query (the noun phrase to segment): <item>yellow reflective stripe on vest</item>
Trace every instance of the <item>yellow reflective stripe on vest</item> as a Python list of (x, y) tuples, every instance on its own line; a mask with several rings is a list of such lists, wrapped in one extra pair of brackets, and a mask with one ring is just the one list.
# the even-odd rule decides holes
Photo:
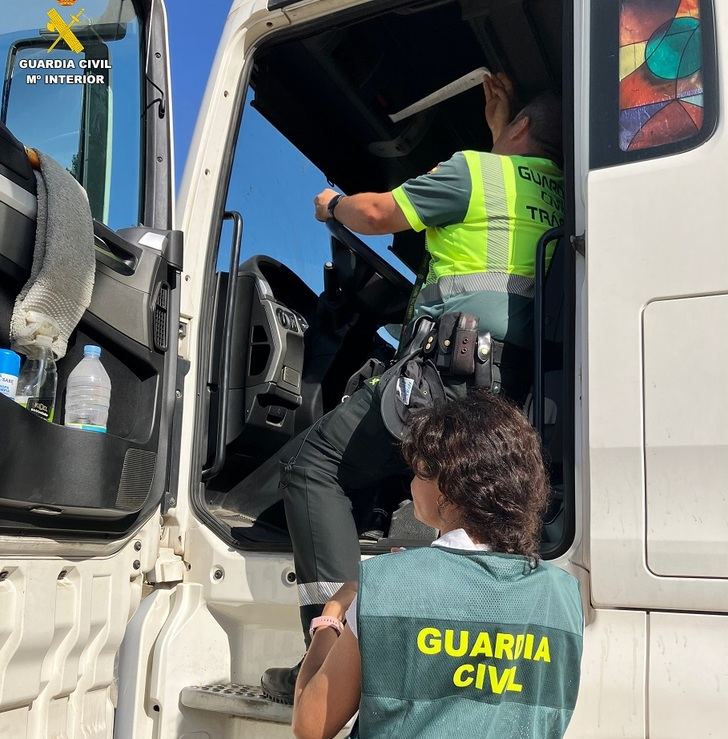
[(501, 157), (503, 169), (503, 178), (506, 195), (506, 199), (509, 229), (508, 260), (508, 265), (507, 270), (510, 274), (516, 271), (517, 263), (517, 255), (515, 246), (517, 238), (516, 230), (517, 214), (518, 190), (516, 184), (515, 168), (513, 159), (506, 157)]
[[(484, 176), (482, 170), (482, 161), (478, 152), (466, 150), (463, 154), (466, 161), (471, 178), (471, 193), (469, 205), (465, 220), (465, 224), (487, 224), (488, 215), (484, 187)], [(485, 268), (488, 252), (487, 228), (484, 240), (479, 232), (468, 233), (463, 223), (462, 230), (463, 236), (470, 236), (471, 248), (482, 255), (481, 265), (477, 269)]]
[[(547, 160), (521, 156), (503, 156), (473, 151), (463, 151), (471, 180), (471, 195), (464, 222), (448, 226), (427, 228), (426, 243), (432, 259), (426, 285), (433, 285), (445, 278), (473, 276), (465, 281), (450, 280), (439, 295), (448, 295), (452, 289), (461, 292), (463, 283), (484, 285), (482, 274), (514, 275), (533, 280), (536, 247), (541, 235), (555, 225), (563, 222), (563, 176), (556, 166)], [(493, 291), (527, 295), (530, 291), (525, 281), (508, 281), (500, 277), (487, 281)]]
[(487, 246), (484, 265), (489, 270), (508, 272), (510, 248), (512, 237), (509, 219), (508, 194), (505, 183), (504, 170), (505, 157), (483, 156), (478, 155), (481, 160), (482, 188), (484, 194), (485, 208), (487, 218), (484, 224), (485, 237)]

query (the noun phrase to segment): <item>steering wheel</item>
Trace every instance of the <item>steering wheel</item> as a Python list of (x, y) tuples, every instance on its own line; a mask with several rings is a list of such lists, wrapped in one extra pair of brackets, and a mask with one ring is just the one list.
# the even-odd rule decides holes
[(326, 220), (326, 225), (333, 237), (342, 244), (371, 269), (378, 274), (394, 288), (409, 295), (413, 287), (411, 282), (396, 269), (374, 251), (363, 241), (349, 229), (334, 218)]

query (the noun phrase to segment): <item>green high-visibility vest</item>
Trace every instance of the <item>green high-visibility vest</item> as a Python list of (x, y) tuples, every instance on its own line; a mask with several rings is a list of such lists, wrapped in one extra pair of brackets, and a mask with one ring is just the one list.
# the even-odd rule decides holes
[[(416, 303), (417, 311), (437, 316), (451, 309), (475, 313), (496, 338), (506, 339), (511, 321), (529, 324), (534, 285), (536, 247), (541, 236), (551, 228), (562, 225), (564, 220), (564, 186), (562, 171), (550, 160), (536, 157), (508, 156), (464, 150), (426, 175), (410, 180), (391, 192), (413, 230), (426, 230), (426, 246), (431, 258), (427, 277)], [(515, 343), (527, 343), (525, 326), (510, 327), (515, 335)], [(553, 252), (552, 244), (547, 257)]]
[(362, 691), (357, 729), (351, 735), (363, 739), (442, 739), (449, 736), (488, 739), (561, 739), (569, 723), (578, 693), (583, 635), (583, 616), (577, 580), (562, 570), (542, 562), (535, 567), (526, 557), (432, 547), (372, 558), (361, 564), (357, 621), (362, 670)]

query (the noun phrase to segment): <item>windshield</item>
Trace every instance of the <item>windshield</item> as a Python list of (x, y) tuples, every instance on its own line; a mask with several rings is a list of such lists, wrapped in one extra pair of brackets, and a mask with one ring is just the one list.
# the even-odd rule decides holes
[[(331, 259), (329, 231), (314, 219), (314, 196), (330, 185), (322, 172), (265, 119), (251, 104), (253, 94), (251, 90), (246, 101), (242, 127), (244, 135), (239, 136), (228, 195), (228, 208), (240, 211), (244, 219), (243, 261), (252, 255), (264, 254), (285, 263), (318, 295), (323, 289), (323, 264)], [(368, 236), (360, 237), (373, 249), (409, 279), (414, 280), (413, 273), (388, 249), (392, 242), (392, 235), (378, 237)], [(226, 231), (222, 236), (217, 271), (228, 271), (231, 239)]]

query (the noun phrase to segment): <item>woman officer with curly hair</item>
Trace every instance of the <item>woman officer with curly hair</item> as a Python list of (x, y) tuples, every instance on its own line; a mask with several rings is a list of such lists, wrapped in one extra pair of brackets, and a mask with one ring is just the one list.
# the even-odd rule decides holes
[(489, 394), (477, 394), (413, 414), (402, 453), (414, 472), (411, 488), (416, 518), (441, 532), (431, 547), (375, 557), (362, 563), (359, 584), (345, 583), (312, 626), (313, 639), (296, 684), (293, 729), (299, 739), (334, 737), (359, 708), (359, 717), (352, 738), (440, 739), (449, 736), (497, 739), (557, 739), (564, 735), (575, 705), (579, 684), (583, 617), (577, 580), (562, 570), (538, 560), (539, 535), (549, 493), (538, 437), (524, 416), (508, 403)]

